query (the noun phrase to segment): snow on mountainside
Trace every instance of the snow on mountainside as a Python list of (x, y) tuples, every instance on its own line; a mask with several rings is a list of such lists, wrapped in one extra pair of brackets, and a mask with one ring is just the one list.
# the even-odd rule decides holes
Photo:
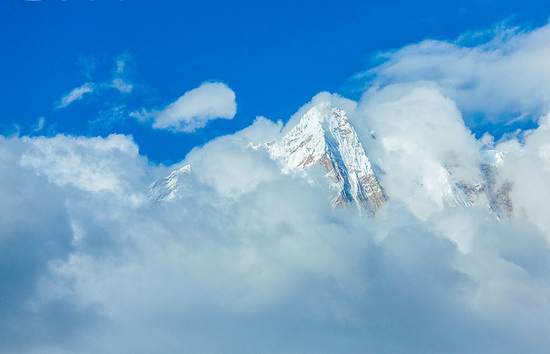
[(151, 201), (156, 202), (164, 200), (170, 200), (176, 197), (186, 188), (185, 177), (189, 174), (191, 169), (190, 165), (186, 165), (186, 166), (174, 171), (168, 176), (164, 178), (159, 179), (155, 182), (151, 184), (147, 192), (147, 195)]
[[(329, 185), (330, 196), (333, 208), (354, 208), (364, 215), (374, 215), (386, 203), (388, 198), (380, 181), (362, 144), (359, 140), (356, 132), (349, 122), (345, 112), (327, 101), (321, 101), (310, 107), (308, 111), (300, 117), (300, 121), (281, 138), (255, 146), (254, 150), (265, 149), (271, 158), (279, 163), (283, 173), (299, 173), (307, 176), (318, 171), (313, 166), (321, 166), (325, 171), (325, 177)], [(499, 167), (504, 159), (500, 151), (485, 150), (485, 162), (480, 167), (481, 174), (478, 181), (462, 182), (453, 178), (453, 169), (443, 162), (442, 169), (445, 175), (438, 178), (447, 182), (440, 185), (437, 195), (441, 195), (441, 209), (473, 206), (474, 205), (486, 205), (489, 211), (498, 219), (511, 214), (513, 206), (509, 196), (512, 185), (499, 178)], [(188, 188), (191, 169), (190, 164), (151, 184), (147, 192), (149, 199), (154, 202), (184, 197)], [(399, 195), (397, 199), (412, 197)]]
[(513, 185), (510, 181), (499, 178), (499, 169), (504, 160), (504, 155), (502, 151), (488, 150), (485, 153), (485, 161), (481, 166), (483, 174), (483, 181), (482, 188), (487, 197), (489, 209), (497, 219), (499, 219), (505, 216), (511, 216), (513, 209), (512, 201), (510, 198), (510, 192), (513, 186)]
[(383, 189), (375, 175), (364, 149), (343, 111), (325, 101), (311, 108), (301, 119), (299, 123), (282, 138), (263, 144), (273, 160), (281, 161), (283, 172), (287, 173), (296, 170), (306, 169), (314, 165), (323, 165), (326, 169), (332, 195), (332, 208), (346, 207), (354, 204), (360, 212), (373, 215), (386, 201)]
[(461, 181), (459, 182), (451, 182), (452, 170), (446, 169), (445, 179), (447, 182), (444, 189), (445, 198), (443, 208), (450, 209), (460, 207), (469, 207), (475, 205), (485, 205), (487, 209), (496, 219), (500, 219), (506, 216), (510, 216), (513, 210), (513, 205), (509, 195), (513, 185), (508, 180), (503, 180), (499, 175), (499, 169), (503, 161), (503, 152), (494, 150), (482, 150), (484, 161), (479, 167), (481, 171), (481, 175), (478, 181), (474, 183)]

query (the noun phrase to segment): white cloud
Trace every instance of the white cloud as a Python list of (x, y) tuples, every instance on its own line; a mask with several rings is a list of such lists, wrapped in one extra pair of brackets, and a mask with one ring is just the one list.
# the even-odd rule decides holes
[(216, 119), (231, 119), (235, 116), (237, 107), (235, 100), (235, 93), (228, 87), (224, 84), (219, 82), (207, 82), (196, 88), (187, 92), (176, 101), (172, 103), (160, 111), (134, 113), (134, 117), (141, 118), (150, 117), (154, 119), (153, 127), (159, 129), (167, 129), (175, 131), (192, 132), (205, 126), (208, 121)]
[(116, 73), (118, 74), (122, 74), (124, 71), (125, 65), (126, 67), (126, 62), (127, 58), (123, 59), (118, 59), (116, 62)]
[[(350, 118), (357, 123), (358, 129), (367, 144), (369, 155), (385, 173), (380, 177), (391, 199), (402, 199), (417, 216), (425, 217), (454, 203), (452, 187), (456, 182), (467, 182), (473, 184), (481, 180), (481, 157), (478, 144), (464, 123), (460, 112), (452, 100), (442, 95), (439, 88), (432, 84), (395, 84), (378, 91), (372, 90), (365, 94), (358, 108), (358, 112)], [(376, 134), (376, 141), (371, 138), (371, 130)]]
[(504, 151), (506, 157), (503, 162), (502, 168), (503, 172), (502, 179), (512, 181), (513, 185), (511, 196), (515, 202), (514, 212), (517, 218), (530, 220), (535, 224), (550, 238), (550, 208), (547, 202), (550, 198), (550, 185), (547, 180), (550, 172), (550, 134), (549, 115), (541, 118), (539, 127), (528, 134), (523, 143), (516, 138), (499, 143), (496, 148)]
[(69, 185), (88, 192), (109, 191), (120, 194), (128, 192), (126, 183), (130, 180), (141, 178), (138, 154), (138, 148), (130, 137), (119, 135), (111, 135), (106, 138), (94, 138), (74, 137), (62, 135), (58, 135), (52, 138), (39, 137), (33, 138), (24, 137), (23, 141), (29, 144), (29, 149), (22, 154), (21, 161), (21, 166), (34, 170), (37, 174), (46, 176), (51, 183), (62, 186)]
[[(45, 302), (37, 303), (36, 288), (42, 277), (47, 277), (49, 264), (54, 259), (64, 260), (71, 251), (72, 234), (64, 196), (61, 189), (38, 176), (34, 172), (21, 167), (19, 163), (21, 155), (29, 146), (21, 139), (0, 137), (0, 197), (3, 201), (0, 210), (0, 286), (3, 290), (0, 305), (0, 352), (15, 352), (28, 351), (30, 347), (56, 337), (55, 333), (67, 332), (69, 336), (73, 334), (71, 322), (77, 327), (92, 319), (93, 314), (84, 310), (82, 317), (72, 315), (74, 308), (67, 302)], [(42, 321), (50, 323), (53, 327), (39, 325)]]
[(114, 78), (110, 86), (118, 90), (119, 92), (124, 93), (129, 93), (133, 90), (133, 86), (132, 84), (127, 82), (120, 78)]
[(69, 93), (63, 97), (62, 98), (60, 104), (56, 107), (59, 108), (64, 108), (71, 104), (73, 102), (82, 99), (82, 98), (85, 94), (92, 93), (94, 90), (95, 85), (92, 83), (88, 82), (81, 86), (74, 89)]
[[(454, 42), (427, 40), (381, 55), (387, 59), (385, 63), (363, 74), (369, 79), (369, 85), (384, 86), (388, 84), (422, 81), (434, 81), (442, 88), (442, 92), (457, 102), (459, 108), (469, 114), (484, 114), (488, 121), (496, 121), (529, 115), (536, 119), (550, 108), (550, 63), (547, 59), (550, 55), (550, 25), (522, 32), (518, 28), (510, 29), (500, 26), (487, 33), (476, 33), (463, 36)], [(465, 43), (488, 37), (488, 41), (470, 46)]]
[[(416, 171), (414, 166), (441, 163), (448, 151), (465, 150), (465, 156), (476, 157), (471, 138), (455, 105), (434, 87), (393, 87), (365, 97), (356, 110), (350, 101), (350, 118), (357, 127), (376, 130), (381, 144), (375, 154), (392, 164), (386, 166), (388, 191), (394, 197), (379, 218), (363, 218), (347, 213), (333, 213), (324, 187), (282, 173), (264, 151), (247, 148), (248, 142), (258, 143), (281, 135), (281, 125), (260, 118), (250, 127), (234, 135), (219, 138), (194, 151), (180, 164), (193, 163), (185, 199), (158, 204), (137, 202), (158, 168), (146, 162), (130, 137), (114, 135), (107, 138), (53, 137), (0, 139), (0, 197), (8, 203), (0, 218), (1, 252), (12, 252), (17, 235), (28, 244), (15, 254), (25, 255), (26, 262), (18, 269), (21, 283), (6, 285), (19, 307), (17, 311), (0, 306), (0, 318), (10, 318), (23, 325), (11, 327), (0, 349), (24, 348), (30, 352), (122, 353), (191, 351), (202, 353), (221, 351), (230, 353), (295, 351), (300, 352), (481, 352), (485, 353), (546, 352), (550, 346), (546, 314), (550, 309), (550, 252), (542, 213), (533, 219), (517, 216), (512, 222), (489, 219), (481, 208), (436, 209), (417, 218), (402, 201), (420, 192), (407, 189), (415, 179), (429, 178), (430, 170)], [(531, 150), (545, 162), (544, 126), (532, 134)], [(432, 199), (418, 198), (411, 208), (431, 208)], [(544, 167), (527, 165), (528, 169), (550, 178)], [(46, 249), (53, 243), (62, 250), (48, 253), (28, 251)], [(49, 330), (53, 311), (59, 331)], [(468, 244), (467, 252), (456, 244), (458, 237)], [(396, 172), (406, 174), (395, 183), (390, 182)], [(3, 275), (13, 271), (13, 266), (0, 266)], [(517, 181), (533, 182), (523, 174), (514, 177)], [(507, 162), (516, 165), (521, 162), (511, 159)], [(26, 323), (34, 323), (32, 332)]]

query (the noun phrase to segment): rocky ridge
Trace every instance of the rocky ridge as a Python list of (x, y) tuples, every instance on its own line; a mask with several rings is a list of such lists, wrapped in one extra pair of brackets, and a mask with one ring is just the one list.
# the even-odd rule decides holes
[(308, 112), (304, 114), (299, 123), (282, 138), (264, 144), (271, 158), (281, 163), (283, 172), (287, 173), (297, 170), (305, 170), (314, 165), (321, 165), (325, 168), (331, 194), (333, 208), (355, 207), (362, 213), (373, 215), (386, 201), (386, 197), (362, 145), (344, 112), (326, 101), (311, 108)]

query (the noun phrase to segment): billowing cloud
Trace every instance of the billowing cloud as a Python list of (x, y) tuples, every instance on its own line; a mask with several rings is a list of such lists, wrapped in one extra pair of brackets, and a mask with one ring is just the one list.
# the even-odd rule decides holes
[[(141, 170), (135, 163), (139, 164), (138, 153), (138, 148), (130, 137), (119, 135), (111, 135), (106, 138), (94, 138), (74, 137), (62, 135), (58, 135), (52, 138), (39, 137), (22, 139), (30, 145), (28, 150), (21, 156), (21, 166), (35, 170), (37, 174), (44, 176), (54, 184), (62, 186), (69, 185), (85, 191), (96, 192), (104, 190), (118, 193), (122, 193), (125, 187), (121, 180), (122, 175), (129, 179), (140, 177)], [(123, 165), (123, 170), (117, 170)]]
[[(77, 310), (72, 303), (54, 298), (48, 299), (38, 294), (37, 289), (42, 278), (49, 275), (49, 265), (52, 260), (65, 261), (73, 249), (70, 217), (67, 209), (63, 190), (20, 165), (21, 154), (28, 148), (27, 144), (19, 138), (8, 138), (0, 137), (0, 196), (3, 202), (0, 208), (0, 285), (2, 289), (0, 307), (0, 352), (23, 352), (34, 346), (40, 346), (62, 338), (66, 339), (76, 334), (72, 329), (93, 322), (93, 313), (83, 309)], [(48, 322), (52, 327), (43, 325)]]
[(549, 114), (540, 119), (540, 125), (536, 130), (528, 131), (523, 141), (517, 138), (504, 141), (497, 145), (496, 148), (503, 151), (506, 156), (502, 165), (503, 174), (502, 178), (513, 181), (514, 185), (511, 191), (512, 197), (516, 202), (516, 212), (518, 217), (528, 219), (537, 225), (546, 235), (550, 235), (550, 208), (546, 201), (550, 196), (550, 185), (547, 178), (550, 167), (550, 131)]
[(95, 87), (93, 83), (85, 83), (85, 84), (72, 90), (72, 91), (63, 97), (62, 98), (60, 104), (56, 107), (59, 108), (64, 108), (71, 104), (73, 102), (82, 99), (82, 97), (86, 94), (91, 93), (94, 91), (94, 87)]
[(427, 40), (381, 55), (387, 62), (362, 74), (368, 79), (369, 86), (374, 87), (397, 83), (408, 83), (420, 81), (434, 81), (441, 87), (443, 93), (453, 99), (461, 110), (473, 116), (484, 115), (488, 121), (506, 122), (513, 118), (528, 116), (536, 120), (550, 108), (550, 63), (547, 59), (550, 55), (550, 25), (522, 32), (519, 28), (507, 28), (501, 25), (490, 31), (470, 33), (453, 42), (432, 40)]
[(236, 113), (237, 106), (235, 100), (235, 93), (225, 84), (218, 82), (207, 82), (196, 88), (189, 91), (175, 101), (159, 111), (144, 112), (140, 114), (135, 114), (138, 118), (145, 119), (148, 117), (154, 119), (153, 127), (159, 129), (167, 129), (175, 131), (188, 132), (192, 132), (205, 126), (208, 121), (216, 119), (233, 119)]
[(403, 199), (417, 216), (428, 215), (443, 208), (453, 202), (452, 186), (459, 181), (474, 184), (481, 179), (481, 156), (478, 143), (465, 125), (460, 112), (454, 101), (444, 96), (439, 88), (433, 85), (411, 84), (395, 84), (378, 91), (371, 90), (364, 96), (358, 109), (358, 114), (351, 118), (356, 121), (359, 131), (368, 145), (369, 155), (385, 173), (382, 178), (391, 199)]
[[(404, 85), (371, 93), (358, 103), (325, 94), (317, 97), (348, 104), (349, 114), (362, 139), (387, 173), (382, 180), (392, 199), (375, 219), (331, 210), (326, 187), (282, 172), (266, 151), (249, 147), (279, 137), (283, 126), (260, 117), (252, 126), (231, 136), (218, 138), (191, 152), (181, 164), (192, 164), (183, 198), (154, 204), (143, 198), (149, 182), (168, 169), (148, 164), (130, 137), (87, 138), (59, 135), (54, 137), (0, 139), (3, 172), (1, 194), (8, 203), (0, 221), (4, 233), (0, 251), (10, 255), (1, 271), (6, 278), (18, 263), (18, 282), (7, 282), (12, 306), (1, 307), (7, 336), (0, 350), (25, 349), (32, 352), (125, 353), (161, 351), (224, 352), (345, 352), (407, 353), (411, 352), (484, 353), (546, 352), (550, 347), (549, 335), (550, 253), (545, 201), (550, 192), (539, 180), (550, 177), (547, 167), (546, 124), (529, 134), (525, 144), (515, 139), (495, 147), (507, 150), (507, 172), (501, 177), (514, 180), (518, 210), (509, 219), (495, 220), (483, 207), (443, 208), (436, 203), (443, 197), (434, 193), (445, 180), (438, 180), (440, 166), (452, 160), (463, 178), (476, 175), (480, 146), (464, 126), (456, 105), (433, 85), (420, 87)], [(33, 247), (10, 247), (17, 240)]]

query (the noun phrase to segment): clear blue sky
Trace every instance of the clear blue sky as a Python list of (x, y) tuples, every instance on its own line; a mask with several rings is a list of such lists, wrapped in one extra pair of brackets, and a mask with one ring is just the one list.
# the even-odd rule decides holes
[[(53, 135), (59, 133), (90, 136), (117, 133), (132, 134), (142, 153), (153, 161), (169, 163), (181, 160), (192, 147), (202, 144), (216, 136), (234, 132), (251, 124), (256, 116), (285, 121), (302, 105), (318, 92), (325, 90), (356, 98), (350, 76), (378, 64), (374, 60), (377, 52), (397, 48), (429, 38), (452, 40), (465, 31), (488, 28), (505, 19), (529, 28), (544, 24), (550, 12), (550, 1), (501, 1), (483, 0), (461, 1), (326, 1), (254, 1), (96, 0), (37, 1), (5, 0), (0, 5), (0, 107), (0, 134), (9, 135), (20, 129), (20, 135), (36, 134)], [(192, 133), (175, 133), (154, 129), (127, 116), (141, 107), (161, 108), (207, 80), (221, 81), (236, 93), (237, 113), (233, 120), (213, 121), (205, 128)], [(133, 84), (133, 92), (125, 93), (112, 89), (99, 91), (62, 109), (57, 108), (62, 97), (85, 83), (102, 83), (112, 79), (117, 60), (124, 60), (124, 81)], [(42, 117), (45, 128), (33, 133)]]

